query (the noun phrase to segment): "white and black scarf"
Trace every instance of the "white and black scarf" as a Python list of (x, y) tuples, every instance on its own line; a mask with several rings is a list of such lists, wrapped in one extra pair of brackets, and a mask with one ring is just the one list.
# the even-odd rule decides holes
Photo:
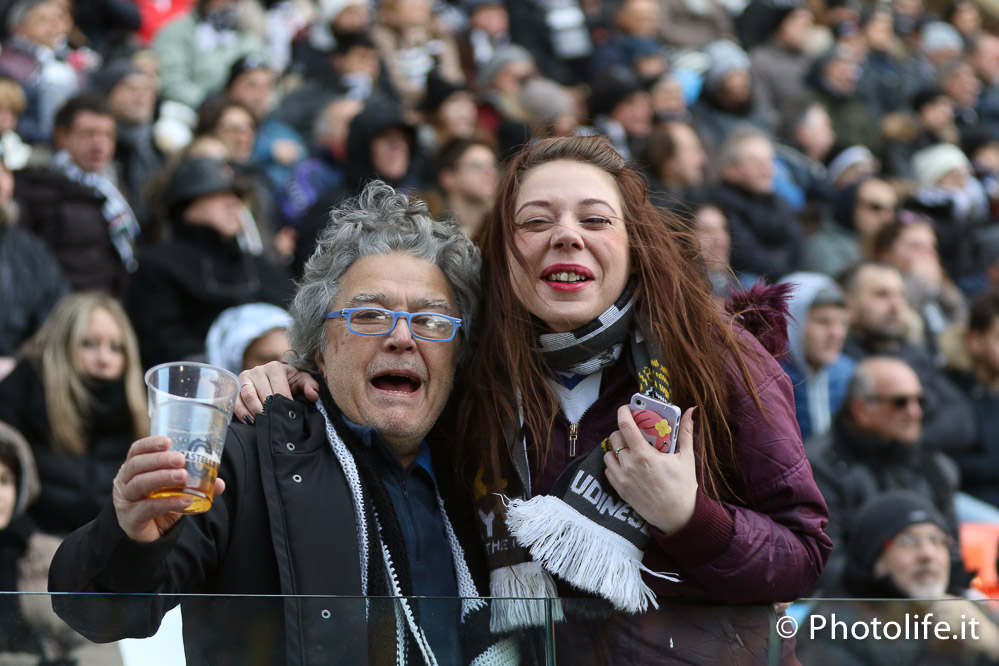
[[(503, 494), (480, 492), (476, 498), (481, 532), (486, 544), (492, 596), (514, 598), (501, 605), (494, 603), (492, 615), (493, 630), (541, 625), (550, 619), (545, 604), (526, 602), (524, 598), (548, 599), (558, 597), (551, 575), (609, 601), (616, 609), (633, 613), (645, 611), (650, 603), (658, 608), (654, 594), (642, 579), (642, 572), (672, 581), (680, 580), (675, 574), (649, 571), (642, 563), (644, 551), (651, 539), (646, 522), (621, 499), (606, 478), (603, 457), (609, 442), (572, 462), (558, 477), (548, 494), (531, 497), (529, 464), (526, 441), (519, 429), (507, 428), (514, 469), (505, 474)], [(616, 363), (626, 343), (642, 393), (666, 401), (670, 396), (668, 373), (655, 347), (634, 332), (634, 296), (627, 288), (613, 305), (593, 321), (569, 333), (540, 335), (542, 353), (552, 371), (583, 374), (597, 372)], [(556, 619), (561, 619), (562, 610), (556, 609)]]
[[(393, 627), (395, 636), (376, 637), (371, 643), (376, 646), (394, 646), (394, 654), (372, 659), (381, 663), (390, 660), (396, 664), (410, 664), (410, 651), (418, 654), (417, 662), (435, 666), (439, 663), (420, 625), (417, 607), (406, 598), (413, 595), (407, 552), (390, 498), (365, 457), (349, 436), (342, 437), (333, 423), (339, 412), (323, 384), (317, 406), (324, 419), (327, 439), (346, 477), (354, 506), (358, 536), (362, 595), (394, 597), (395, 616), (384, 623), (370, 617), (371, 627)], [(449, 519), (443, 500), (438, 490), (437, 499), (451, 548), (459, 595), (462, 599), (461, 623), (468, 631), (462, 632), (462, 648), (473, 666), (516, 664), (520, 660), (517, 644), (510, 638), (497, 641), (481, 640), (489, 634), (483, 630), (468, 629), (480, 624), (484, 627), (488, 604), (476, 587), (462, 546)]]
[(138, 265), (135, 254), (135, 247), (140, 231), (135, 215), (127, 201), (113, 181), (103, 174), (83, 171), (66, 151), (59, 151), (54, 158), (54, 162), (70, 180), (93, 189), (103, 196), (102, 215), (107, 223), (110, 239), (128, 272), (134, 272)]

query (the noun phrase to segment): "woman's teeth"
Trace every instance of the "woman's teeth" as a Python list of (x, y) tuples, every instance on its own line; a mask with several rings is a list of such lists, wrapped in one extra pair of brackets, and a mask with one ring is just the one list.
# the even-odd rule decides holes
[(552, 281), (570, 283), (586, 280), (587, 278), (576, 273), (570, 272), (551, 273), (546, 279)]

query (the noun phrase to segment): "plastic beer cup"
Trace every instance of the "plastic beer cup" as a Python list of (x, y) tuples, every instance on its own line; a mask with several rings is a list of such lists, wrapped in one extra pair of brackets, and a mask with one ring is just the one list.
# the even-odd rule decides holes
[(229, 371), (208, 364), (193, 362), (173, 362), (155, 366), (145, 373), (152, 436), (167, 436), (170, 440), (170, 450), (185, 454), (188, 477), (185, 483), (163, 488), (151, 493), (151, 497), (193, 496), (194, 500), (187, 509), (179, 512), (189, 514), (205, 512), (211, 507), (218, 470), (228, 426), (231, 419), (239, 386), (239, 379)]

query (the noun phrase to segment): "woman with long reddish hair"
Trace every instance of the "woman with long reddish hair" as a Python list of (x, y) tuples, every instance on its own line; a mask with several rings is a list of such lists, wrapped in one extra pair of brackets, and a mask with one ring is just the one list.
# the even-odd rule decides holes
[[(772, 343), (783, 327), (759, 316), (768, 305), (748, 301), (731, 316), (719, 311), (696, 255), (695, 244), (677, 222), (649, 203), (642, 179), (601, 137), (570, 137), (543, 140), (519, 153), (505, 168), (493, 213), (481, 237), (484, 295), (476, 352), (456, 382), (452, 407), (438, 425), (453, 440), (461, 480), (467, 482), (479, 516), (490, 570), (492, 596), (521, 598), (492, 604), (494, 630), (546, 623), (548, 608), (555, 608), (557, 654), (568, 663), (762, 663), (773, 649), (789, 659), (794, 643), (773, 638), (774, 603), (790, 601), (805, 593), (818, 579), (833, 544), (823, 532), (828, 510), (813, 480), (796, 424), (791, 383), (769, 352), (745, 327), (758, 320), (763, 342)], [(633, 408), (636, 398), (642, 404), (666, 403), (684, 410), (679, 423)], [(522, 599), (557, 596), (562, 604), (543, 606)], [(674, 453), (667, 452), (675, 429), (680, 430)]]
[[(590, 533), (574, 535), (574, 516), (553, 495), (571, 504), (573, 484), (595, 464), (581, 459), (601, 457), (609, 485), (646, 523), (651, 540), (639, 549), (644, 582), (659, 598), (730, 604), (764, 604), (794, 600), (815, 584), (832, 546), (825, 534), (826, 506), (814, 483), (795, 422), (791, 383), (771, 355), (740, 325), (742, 318), (720, 312), (696, 255), (696, 244), (648, 200), (642, 178), (600, 137), (573, 137), (541, 141), (513, 158), (501, 178), (494, 213), (481, 238), (484, 290), (481, 334), (464, 383), (458, 383), (450, 424), (464, 479), (479, 479), (492, 493), (477, 493), (480, 515), (505, 515), (511, 533), (549, 573), (557, 573), (560, 596), (579, 594), (580, 587), (612, 601), (619, 610), (643, 611), (642, 597), (604, 593), (600, 576), (615, 578), (612, 587), (628, 588), (612, 561), (593, 557)], [(662, 617), (671, 631), (617, 629), (615, 645), (608, 646), (602, 632), (573, 632), (560, 655), (587, 635), (600, 635), (605, 656), (615, 662), (659, 663), (681, 623), (674, 613), (618, 615), (624, 625), (655, 627), (654, 616)], [(669, 401), (684, 410), (676, 454), (662, 453), (646, 443), (630, 412), (629, 401), (634, 392)], [(495, 528), (492, 538), (484, 531), (493, 571), (493, 593), (524, 594), (522, 588), (506, 586), (495, 552), (504, 550)], [(588, 560), (601, 561), (602, 574), (590, 577), (569, 553), (581, 551)], [(672, 572), (679, 581), (664, 580), (651, 573)], [(698, 434), (691, 438), (695, 405)], [(502, 492), (506, 505), (490, 500)], [(717, 644), (733, 647), (719, 634)]]

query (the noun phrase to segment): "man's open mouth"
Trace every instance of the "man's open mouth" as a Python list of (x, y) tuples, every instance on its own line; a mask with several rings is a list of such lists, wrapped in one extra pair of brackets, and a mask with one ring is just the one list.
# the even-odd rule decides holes
[(404, 393), (413, 393), (419, 390), (422, 385), (422, 380), (415, 374), (391, 372), (387, 372), (376, 376), (371, 380), (371, 384), (376, 388), (380, 390)]

